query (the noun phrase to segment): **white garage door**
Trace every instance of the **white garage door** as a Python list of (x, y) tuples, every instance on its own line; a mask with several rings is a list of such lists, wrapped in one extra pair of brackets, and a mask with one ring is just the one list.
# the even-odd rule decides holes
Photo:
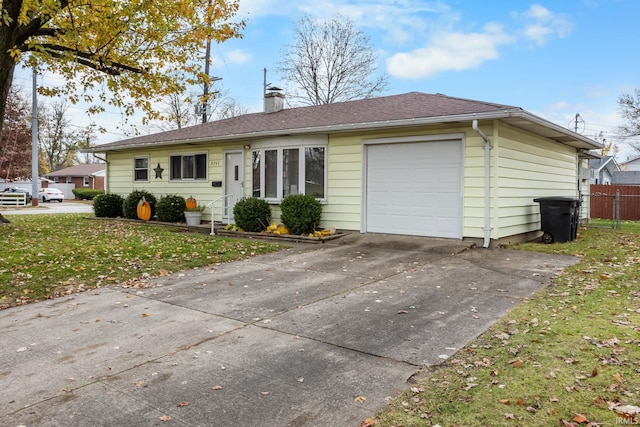
[(462, 142), (458, 140), (379, 144), (367, 145), (366, 164), (366, 206), (365, 231), (371, 232), (451, 238), (462, 238), (462, 184)]

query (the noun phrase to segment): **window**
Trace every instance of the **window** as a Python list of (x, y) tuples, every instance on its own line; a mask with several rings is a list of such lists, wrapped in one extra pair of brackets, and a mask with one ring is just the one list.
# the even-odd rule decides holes
[(67, 178), (66, 176), (66, 183), (68, 184), (72, 184), (73, 182), (72, 177), (68, 176)]
[(170, 165), (170, 180), (207, 180), (207, 154), (184, 154), (182, 155), (171, 155), (169, 163)]
[(148, 157), (135, 157), (134, 160), (134, 181), (148, 181), (148, 177), (149, 175), (148, 171), (149, 165), (149, 161)]
[(326, 199), (326, 146), (308, 146), (306, 147), (290, 147), (262, 149), (252, 151), (252, 194), (256, 197), (260, 197), (274, 201), (278, 201), (289, 195), (296, 194), (306, 194), (311, 195), (318, 199)]
[(90, 186), (89, 185), (89, 176), (84, 176), (83, 182), (83, 186), (86, 187)]

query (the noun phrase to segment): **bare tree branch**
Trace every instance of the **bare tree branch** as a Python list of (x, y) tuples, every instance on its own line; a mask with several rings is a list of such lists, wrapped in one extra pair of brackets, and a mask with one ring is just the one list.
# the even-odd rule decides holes
[(293, 29), (293, 44), (288, 46), (283, 53), (283, 61), (279, 63), (278, 69), (294, 88), (288, 97), (307, 105), (321, 105), (342, 101), (369, 98), (385, 91), (387, 86), (387, 75), (377, 75), (377, 57), (373, 52), (369, 38), (347, 18), (337, 15), (323, 23), (316, 22), (308, 15), (302, 15)]

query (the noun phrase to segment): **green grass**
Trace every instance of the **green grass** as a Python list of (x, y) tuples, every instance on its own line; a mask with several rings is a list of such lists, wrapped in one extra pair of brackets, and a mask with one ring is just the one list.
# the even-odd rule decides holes
[(640, 423), (620, 418), (612, 409), (616, 405), (640, 406), (640, 223), (624, 222), (620, 230), (601, 228), (581, 228), (577, 240), (569, 243), (547, 245), (536, 243), (519, 245), (518, 249), (579, 256), (582, 260), (555, 278), (550, 285), (516, 308), (500, 321), (441, 366), (424, 369), (407, 391), (393, 401), (372, 420), (365, 421), (362, 425), (391, 426), (552, 426), (620, 425)]
[(0, 254), (0, 309), (107, 285), (137, 286), (142, 279), (165, 275), (176, 271), (244, 258), (281, 249), (279, 245), (258, 241), (245, 241), (184, 232), (178, 228), (158, 226), (145, 223), (90, 219), (86, 214), (64, 215), (11, 215), (9, 224), (0, 225), (0, 241), (4, 242), (5, 248)]

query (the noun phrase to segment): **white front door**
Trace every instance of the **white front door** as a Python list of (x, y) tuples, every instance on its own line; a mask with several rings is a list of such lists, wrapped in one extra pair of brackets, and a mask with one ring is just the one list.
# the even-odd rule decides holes
[(241, 151), (229, 151), (225, 153), (224, 162), (225, 175), (224, 190), (224, 194), (230, 196), (225, 199), (225, 208), (223, 214), (223, 221), (227, 223), (234, 223), (233, 213), (234, 204), (245, 196), (244, 189), (244, 179), (245, 177), (243, 163), (244, 165), (244, 153)]

